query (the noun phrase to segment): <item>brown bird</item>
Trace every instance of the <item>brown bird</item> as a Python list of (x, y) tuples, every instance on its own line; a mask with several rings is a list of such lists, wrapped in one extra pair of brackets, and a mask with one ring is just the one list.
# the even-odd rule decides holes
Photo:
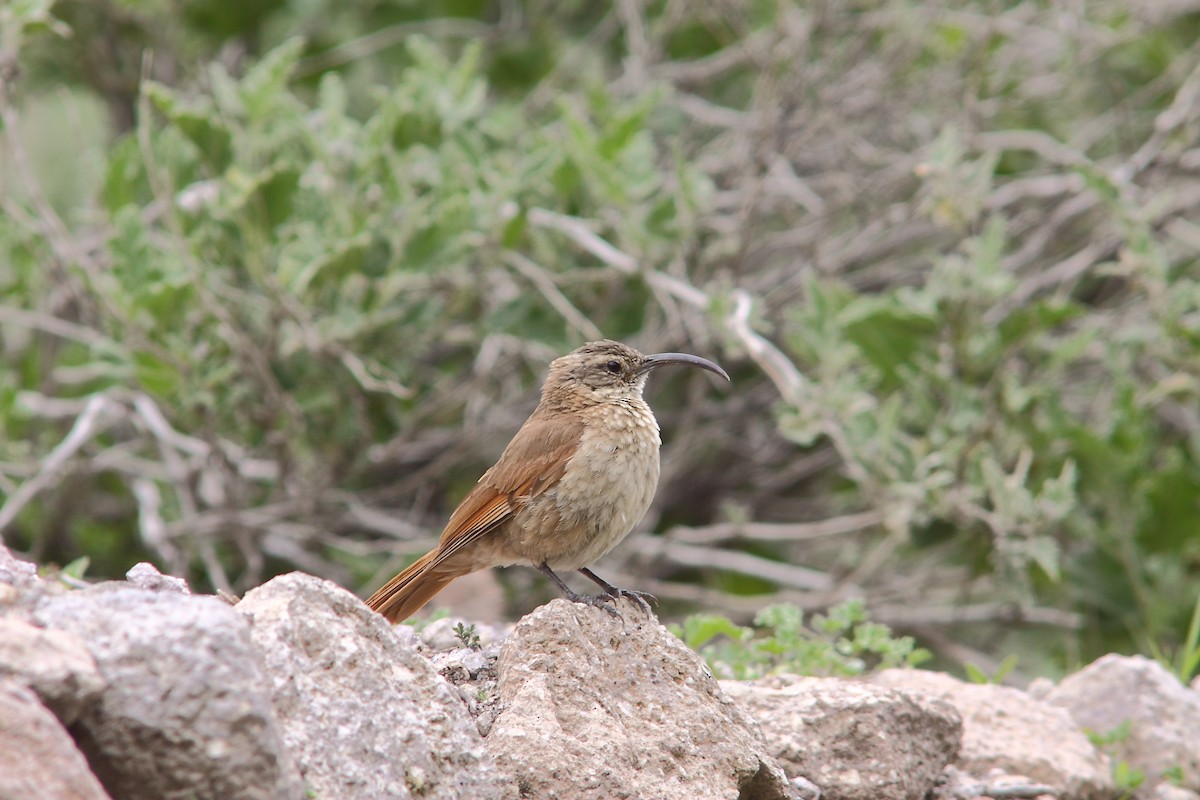
[[(616, 588), (586, 568), (619, 543), (647, 511), (659, 480), (660, 427), (642, 395), (649, 372), (668, 363), (698, 366), (729, 380), (727, 373), (715, 363), (693, 355), (673, 353), (646, 355), (613, 340), (590, 342), (551, 363), (539, 404), (491, 468), (487, 471), (452, 514), (436, 547), (381, 587), (366, 603), (393, 623), (408, 618), (455, 578), (487, 567), (530, 564), (547, 576), (568, 599), (614, 611), (607, 603), (627, 596), (647, 610), (649, 594)], [(605, 591), (599, 596), (576, 595), (555, 572), (575, 568)]]

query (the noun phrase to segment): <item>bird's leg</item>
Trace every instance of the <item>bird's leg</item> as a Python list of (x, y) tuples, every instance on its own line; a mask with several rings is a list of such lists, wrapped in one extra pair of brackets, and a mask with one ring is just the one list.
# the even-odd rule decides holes
[(650, 603), (657, 604), (657, 600), (652, 594), (640, 591), (623, 589), (614, 586), (598, 576), (588, 568), (579, 568), (579, 572), (603, 588), (607, 595), (615, 599), (625, 597), (634, 601), (647, 614), (651, 614)]
[(566, 583), (543, 562), (537, 565), (537, 569), (550, 579), (559, 589), (565, 598), (573, 602), (601, 608), (612, 616), (620, 618), (619, 612), (607, 604), (613, 597), (608, 595), (601, 596), (579, 595), (568, 587)]

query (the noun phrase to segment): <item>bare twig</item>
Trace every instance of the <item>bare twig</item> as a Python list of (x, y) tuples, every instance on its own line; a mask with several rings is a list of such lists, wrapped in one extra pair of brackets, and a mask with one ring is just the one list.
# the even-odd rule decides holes
[(558, 289), (549, 273), (526, 256), (511, 250), (505, 250), (504, 257), (509, 264), (534, 285), (547, 301), (571, 326), (588, 339), (595, 340), (604, 338), (598, 326), (577, 309), (565, 295)]
[(328, 353), (336, 358), (364, 391), (388, 394), (398, 399), (412, 398), (412, 390), (393, 377), (380, 376), (384, 371), (376, 365), (369, 366), (363, 358), (340, 343), (321, 335), (311, 312), (291, 293), (275, 286), (273, 296), (283, 307), (297, 325), (303, 336), (306, 345), (313, 353)]
[(668, 530), (665, 536), (674, 540), (694, 545), (713, 544), (732, 539), (773, 542), (798, 542), (831, 537), (859, 531), (879, 525), (884, 517), (877, 511), (868, 511), (807, 523), (726, 522), (702, 527), (678, 527)]
[(766, 29), (755, 33), (723, 49), (705, 57), (688, 61), (664, 62), (655, 66), (650, 73), (654, 78), (677, 84), (692, 85), (702, 84), (736, 68), (759, 63), (772, 42), (778, 34), (772, 30)]
[(67, 435), (42, 461), (36, 474), (22, 483), (18, 489), (7, 498), (0, 510), (0, 534), (12, 523), (23, 508), (41, 492), (55, 483), (67, 461), (73, 457), (83, 446), (115, 421), (120, 415), (118, 405), (104, 394), (96, 394), (90, 398)]
[(738, 290), (733, 294), (734, 308), (724, 321), (747, 353), (767, 375), (786, 401), (798, 406), (802, 403), (807, 387), (807, 381), (787, 356), (770, 342), (752, 330), (750, 320), (753, 303), (748, 293)]
[(1115, 172), (1121, 181), (1131, 180), (1149, 166), (1159, 155), (1170, 137), (1177, 129), (1200, 116), (1200, 59), (1196, 64), (1177, 90), (1170, 106), (1156, 116), (1153, 132), (1143, 143)]
[(118, 345), (97, 331), (42, 312), (32, 311), (10, 306), (0, 306), (0, 323), (7, 323), (35, 329), (56, 336), (92, 347), (103, 344), (107, 349), (118, 350)]
[(638, 552), (648, 556), (660, 555), (673, 564), (681, 566), (715, 569), (756, 576), (775, 582), (782, 586), (807, 591), (827, 591), (833, 587), (833, 580), (827, 573), (735, 551), (690, 545), (662, 537), (638, 537)]
[(615, 8), (625, 33), (626, 48), (625, 71), (622, 81), (629, 87), (636, 87), (644, 84), (648, 65), (651, 60), (650, 46), (646, 31), (645, 19), (639, 4), (639, 0), (617, 0)]
[(591, 224), (581, 219), (534, 207), (528, 214), (528, 219), (531, 224), (552, 229), (564, 234), (579, 246), (606, 264), (626, 273), (635, 273), (638, 268), (636, 260), (610, 244), (591, 229)]
[(990, 326), (998, 325), (1014, 311), (1021, 307), (1034, 297), (1051, 288), (1073, 283), (1081, 277), (1105, 257), (1114, 252), (1119, 240), (1115, 237), (1107, 237), (1100, 241), (1090, 243), (1075, 253), (1046, 270), (1036, 273), (1025, 280), (1012, 292), (984, 314), (984, 324)]
[(179, 550), (166, 536), (166, 525), (161, 515), (162, 497), (157, 485), (154, 481), (144, 477), (137, 477), (132, 481), (131, 489), (138, 506), (138, 526), (143, 541), (149, 548), (163, 557), (169, 566), (169, 571), (173, 574), (184, 574), (188, 565)]
[(683, 92), (678, 92), (673, 96), (672, 101), (678, 108), (697, 122), (714, 127), (740, 129), (747, 124), (748, 117), (744, 112), (715, 104), (700, 96)]

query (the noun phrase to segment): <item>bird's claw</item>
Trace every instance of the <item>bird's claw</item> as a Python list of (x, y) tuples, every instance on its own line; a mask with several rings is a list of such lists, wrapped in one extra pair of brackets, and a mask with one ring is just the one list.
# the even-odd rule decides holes
[(612, 595), (607, 594), (601, 595), (582, 595), (574, 594), (566, 597), (571, 601), (603, 610), (614, 618), (621, 619), (620, 612), (611, 605), (611, 601), (615, 599)]
[(616, 589), (613, 591), (598, 595), (576, 595), (568, 597), (571, 601), (594, 607), (604, 611), (614, 618), (622, 619), (621, 613), (613, 604), (621, 599), (626, 598), (632, 601), (648, 616), (652, 614), (650, 602), (657, 604), (657, 599), (651, 594), (634, 590)]
[(627, 598), (634, 602), (647, 616), (651, 615), (651, 604), (657, 605), (657, 598), (653, 595), (647, 592), (617, 588), (615, 590), (604, 595), (615, 600), (622, 598)]

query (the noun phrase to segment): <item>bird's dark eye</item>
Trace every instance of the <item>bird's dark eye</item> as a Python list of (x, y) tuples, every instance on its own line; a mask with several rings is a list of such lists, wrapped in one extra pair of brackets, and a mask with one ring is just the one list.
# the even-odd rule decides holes
[(610, 373), (617, 374), (621, 372), (621, 364), (615, 360), (611, 360), (606, 363), (606, 368)]

